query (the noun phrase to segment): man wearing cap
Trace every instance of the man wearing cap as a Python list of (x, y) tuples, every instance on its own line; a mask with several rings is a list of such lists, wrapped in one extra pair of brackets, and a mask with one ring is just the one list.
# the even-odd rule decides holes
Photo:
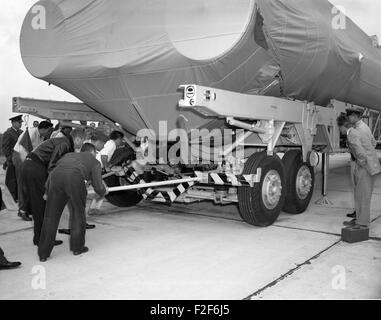
[[(346, 109), (347, 116), (350, 123), (353, 127), (361, 131), (370, 139), (372, 144), (374, 148), (378, 145), (369, 127), (362, 119), (363, 113), (363, 108), (353, 107), (351, 108)], [(354, 186), (354, 178), (355, 160), (352, 154), (351, 157), (351, 166), (350, 164), (351, 172), (351, 177), (353, 188)], [(356, 219), (356, 211), (354, 211), (354, 212), (347, 215), (350, 218)]]
[(19, 137), (22, 133), (21, 127), (23, 122), (21, 115), (9, 119), (12, 125), (3, 135), (2, 148), (3, 153), (6, 158), (6, 162), (3, 167), (3, 168), (7, 170), (6, 173), (5, 183), (7, 187), (15, 201), (19, 200), (18, 199), (17, 181), (15, 168), (12, 159), (13, 149)]
[(29, 221), (33, 220), (29, 216), (29, 211), (28, 205), (27, 194), (25, 191), (25, 185), (22, 180), (22, 166), (28, 154), (39, 145), (44, 141), (48, 139), (51, 135), (53, 126), (50, 122), (44, 121), (40, 122), (37, 128), (27, 128), (25, 132), (21, 134), (15, 146), (12, 159), (16, 170), (16, 174), (18, 189), (18, 203), (19, 209), (18, 216), (24, 220)]
[(374, 177), (381, 172), (381, 166), (375, 149), (372, 143), (372, 139), (363, 131), (353, 127), (352, 126), (347, 116), (343, 115), (336, 119), (341, 133), (347, 136), (348, 143), (348, 147), (354, 159), (353, 179), (354, 181), (354, 196), (357, 219), (343, 223), (346, 225), (357, 225), (369, 227), (370, 225), (370, 207), (374, 184)]

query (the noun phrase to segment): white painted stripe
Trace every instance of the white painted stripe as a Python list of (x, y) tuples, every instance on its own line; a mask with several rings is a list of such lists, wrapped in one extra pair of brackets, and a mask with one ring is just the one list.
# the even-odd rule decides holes
[(216, 184), (220, 185), (224, 185), (224, 184), (223, 180), (219, 177), (219, 174), (212, 173), (211, 176), (211, 177), (215, 183)]

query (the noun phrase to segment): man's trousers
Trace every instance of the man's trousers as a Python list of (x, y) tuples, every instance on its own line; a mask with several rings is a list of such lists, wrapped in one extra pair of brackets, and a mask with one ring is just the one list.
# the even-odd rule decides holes
[(18, 196), (18, 203), (19, 211), (28, 213), (28, 215), (30, 210), (28, 207), (28, 201), (25, 183), (23, 181), (22, 169), (23, 163), (21, 160), (19, 153), (15, 152), (13, 152), (12, 160), (15, 167), (15, 170), (17, 182)]
[(46, 202), (43, 198), (45, 191), (45, 185), (48, 175), (47, 168), (43, 164), (36, 160), (32, 160), (27, 158), (24, 163), (22, 170), (23, 178), (28, 196), (31, 214), (32, 214), (34, 222), (34, 233), (33, 244), (38, 245), (40, 238), (41, 230), (43, 222)]
[(371, 202), (374, 186), (374, 177), (371, 176), (366, 169), (357, 164), (354, 171), (355, 193), (355, 207), (357, 214), (357, 224), (370, 227), (370, 210)]
[(87, 190), (79, 169), (75, 168), (60, 168), (60, 170), (55, 170), (51, 173), (45, 214), (38, 252), (39, 256), (43, 258), (49, 257), (53, 249), (56, 235), (62, 213), (69, 201), (71, 205), (70, 230), (71, 228), (70, 241), (70, 251), (77, 252), (82, 250), (85, 244), (86, 222), (86, 218), (85, 214), (86, 206)]
[(356, 210), (355, 207), (355, 176), (356, 162), (354, 161), (350, 161), (350, 174), (353, 190), (353, 206), (354, 210)]

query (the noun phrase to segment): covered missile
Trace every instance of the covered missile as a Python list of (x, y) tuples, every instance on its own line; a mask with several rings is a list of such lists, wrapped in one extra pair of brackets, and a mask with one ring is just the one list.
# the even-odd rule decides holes
[(381, 51), (373, 46), (372, 39), (351, 21), (336, 10), (330, 2), (322, 0), (92, 0), (42, 0), (33, 6), (27, 15), (22, 27), (20, 44), (22, 58), (26, 67), (32, 75), (60, 87), (72, 94), (98, 112), (119, 123), (132, 134), (145, 127), (157, 130), (160, 119), (168, 121), (168, 129), (174, 129), (181, 113), (186, 118), (189, 129), (204, 125), (211, 121), (195, 113), (180, 110), (177, 104), (182, 95), (178, 90), (179, 85), (191, 83), (244, 93), (266, 95), (312, 101), (320, 105), (327, 105), (331, 98), (381, 111)]

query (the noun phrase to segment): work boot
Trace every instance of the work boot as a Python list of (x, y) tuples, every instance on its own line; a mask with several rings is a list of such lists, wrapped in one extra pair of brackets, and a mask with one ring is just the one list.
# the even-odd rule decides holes
[(89, 248), (85, 246), (85, 248), (84, 246), (81, 250), (77, 251), (74, 251), (73, 253), (75, 256), (80, 255), (89, 251)]
[(342, 224), (344, 224), (344, 226), (352, 226), (356, 225), (357, 221), (358, 220), (354, 219), (350, 221), (346, 221)]
[[(60, 229), (57, 231), (61, 234), (63, 234), (70, 235), (71, 233), (71, 229)], [(88, 230), (95, 229), (96, 227), (95, 225), (86, 223), (86, 229)]]
[(355, 210), (353, 213), (347, 214), (347, 217), (350, 218), (356, 218), (357, 217), (356, 212)]
[(22, 220), (29, 222), (33, 220), (28, 216), (26, 212), (20, 211), (19, 210), (18, 215)]
[(18, 268), (21, 264), (21, 262), (14, 262), (4, 261), (6, 262), (1, 262), (0, 265), (0, 270), (6, 270)]

